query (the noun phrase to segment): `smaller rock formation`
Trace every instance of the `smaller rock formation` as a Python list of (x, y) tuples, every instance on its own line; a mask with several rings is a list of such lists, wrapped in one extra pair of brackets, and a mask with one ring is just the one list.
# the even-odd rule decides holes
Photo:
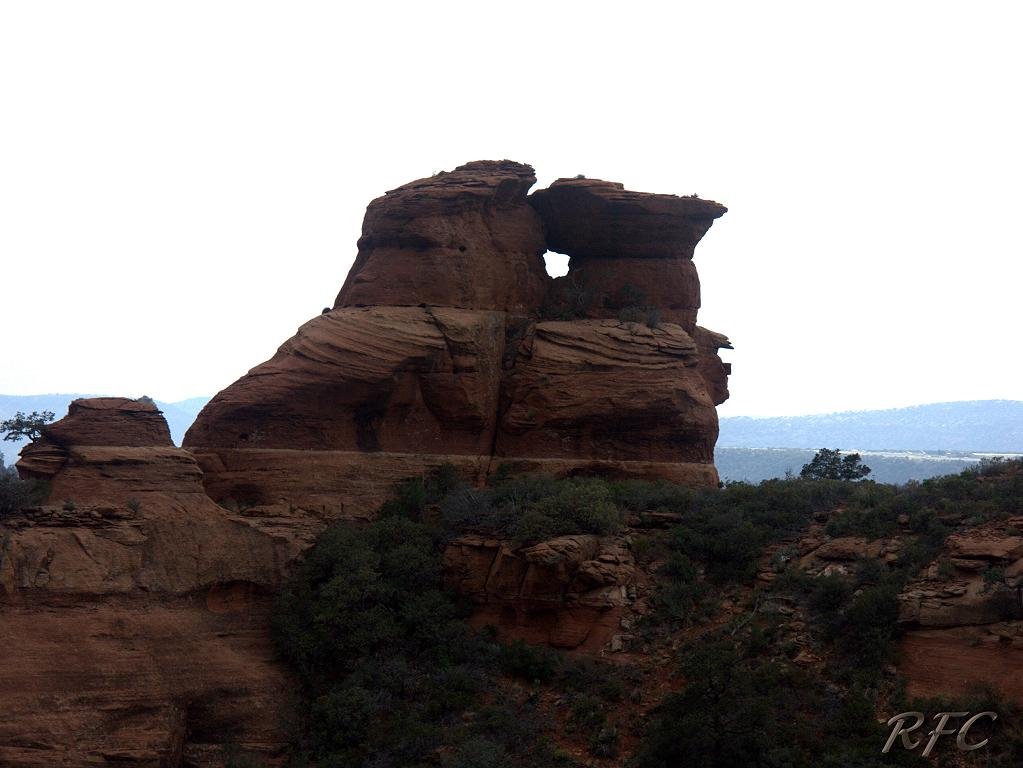
[(191, 454), (173, 446), (165, 420), (152, 402), (105, 398), (74, 401), (67, 417), (43, 429), (43, 438), (26, 447), (17, 468), (22, 475), (49, 480), (50, 495), (42, 507), (0, 520), (0, 636), (7, 662), (0, 669), (0, 765), (43, 766), (118, 763), (136, 765), (203, 765), (218, 761), (225, 741), (237, 741), (271, 758), (281, 753), (286, 737), (280, 732), (279, 709), (286, 683), (275, 662), (268, 630), (270, 591), (280, 580), (283, 561), (296, 549), (293, 542), (273, 538), (212, 502), (204, 491), (201, 471)]
[(907, 677), (909, 694), (921, 696), (967, 694), (978, 685), (988, 685), (1017, 701), (1023, 701), (1023, 681), (1017, 672), (1023, 667), (1023, 603), (1020, 598), (1023, 579), (1023, 516), (990, 523), (950, 536), (941, 555), (929, 566), (920, 579), (908, 585), (900, 596), (900, 621), (906, 628), (900, 643), (900, 672)]
[(587, 179), (560, 179), (546, 189), (535, 192), (529, 199), (544, 221), (548, 248), (570, 256), (569, 273), (555, 281), (548, 311), (560, 311), (593, 318), (618, 317), (623, 310), (647, 309), (662, 321), (678, 323), (689, 333), (694, 332), (700, 301), (700, 284), (693, 258), (696, 245), (726, 208), (717, 203), (692, 197), (632, 192), (618, 183)]
[(471, 598), (477, 606), (470, 623), (478, 627), (493, 625), (507, 639), (522, 639), (535, 644), (596, 652), (608, 645), (619, 629), (637, 574), (628, 542), (622, 537), (600, 537), (592, 535), (570, 535), (548, 540), (528, 547), (516, 547), (510, 542), (473, 536), (463, 536), (450, 543), (445, 552), (446, 579), (453, 588)]

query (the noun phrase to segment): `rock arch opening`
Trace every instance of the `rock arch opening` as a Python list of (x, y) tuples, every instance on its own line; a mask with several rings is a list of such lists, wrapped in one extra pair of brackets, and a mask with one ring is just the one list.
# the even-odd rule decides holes
[(561, 277), (567, 274), (569, 270), (569, 261), (570, 257), (567, 255), (548, 250), (543, 256), (547, 273), (550, 277), (554, 278)]

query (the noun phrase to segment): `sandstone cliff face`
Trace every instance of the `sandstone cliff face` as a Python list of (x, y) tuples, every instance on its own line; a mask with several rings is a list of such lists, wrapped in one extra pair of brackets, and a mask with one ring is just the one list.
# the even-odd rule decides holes
[(272, 757), (285, 741), (278, 722), (285, 678), (272, 661), (273, 652), (266, 626), (270, 591), (278, 582), (290, 546), (216, 505), (204, 492), (201, 472), (192, 455), (172, 445), (165, 420), (153, 404), (117, 398), (75, 401), (66, 418), (44, 429), (44, 438), (26, 448), (18, 470), (50, 481), (50, 495), (43, 507), (0, 521), (0, 635), (8, 661), (0, 672), (0, 763), (14, 767), (119, 763), (142, 766), (200, 765), (206, 757), (219, 755), (228, 735)]
[[(700, 199), (629, 192), (617, 184), (593, 180), (562, 180), (527, 197), (535, 177), (529, 165), (478, 161), (401, 187), (372, 202), (367, 211), (358, 256), (332, 310), (309, 321), (266, 362), (213, 398), (187, 435), (184, 444), (200, 461), (208, 492), (219, 501), (243, 502), (250, 517), (292, 519), (298, 527), (323, 518), (371, 516), (398, 473), (451, 462), (476, 481), (503, 464), (555, 473), (602, 472), (623, 476), (660, 477), (696, 485), (716, 484), (712, 450), (718, 433), (715, 406), (726, 398), (728, 369), (716, 354), (728, 339), (695, 325), (700, 286), (692, 260), (695, 245), (725, 208)], [(541, 256), (549, 246), (573, 256), (568, 276), (556, 282), (547, 277)]]

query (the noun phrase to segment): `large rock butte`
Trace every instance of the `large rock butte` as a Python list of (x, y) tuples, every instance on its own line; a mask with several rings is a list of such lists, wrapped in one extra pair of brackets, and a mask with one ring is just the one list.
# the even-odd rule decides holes
[[(112, 397), (81, 400), (21, 453), (20, 475), (49, 481), (49, 496), (40, 507), (0, 520), (0, 635), (8, 660), (0, 674), (0, 764), (14, 766), (88, 765), (221, 766), (229, 742), (276, 766), (284, 758), (289, 682), (274, 657), (268, 621), (271, 596), (292, 563), (331, 520), (371, 517), (398, 481), (449, 462), (476, 483), (505, 463), (515, 470), (668, 479), (694, 485), (715, 485), (716, 405), (726, 399), (728, 367), (716, 354), (728, 339), (695, 325), (700, 296), (692, 249), (724, 207), (701, 200), (629, 192), (609, 182), (574, 179), (529, 196), (535, 177), (530, 166), (504, 161), (475, 163), (400, 187), (369, 204), (355, 262), (333, 308), (307, 322), (277, 353), (212, 399), (178, 449), (153, 402)], [(477, 603), (475, 623), (497, 623), (508, 636), (594, 652), (610, 640), (630, 608), (638, 576), (624, 539), (576, 536), (519, 549), (507, 543), (463, 536), (446, 553), (447, 577)], [(569, 275), (554, 281), (546, 274), (542, 256), (550, 246), (572, 256)]]
[[(727, 399), (727, 367), (716, 354), (728, 339), (696, 325), (700, 286), (692, 258), (696, 245), (725, 207), (696, 198), (629, 192), (618, 183), (567, 178), (529, 196), (535, 177), (532, 167), (509, 161), (479, 161), (395, 189), (368, 205), (357, 258), (333, 308), (309, 321), (269, 359), (217, 395), (201, 413), (183, 442), (203, 467), (207, 491), (216, 501), (245, 505), (249, 515), (265, 519), (371, 516), (396, 478), (449, 461), (477, 482), (502, 464), (563, 475), (582, 472), (665, 479), (696, 485), (716, 485), (713, 451), (717, 435), (716, 405)], [(546, 274), (542, 256), (549, 247), (571, 255), (569, 274), (554, 281)]]

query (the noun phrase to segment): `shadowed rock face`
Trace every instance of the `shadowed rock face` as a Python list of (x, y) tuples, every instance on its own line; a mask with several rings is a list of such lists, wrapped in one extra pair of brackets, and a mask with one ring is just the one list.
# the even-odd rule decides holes
[(556, 280), (548, 300), (548, 311), (598, 318), (617, 317), (624, 313), (640, 311), (644, 317), (654, 314), (662, 321), (679, 323), (688, 332), (693, 334), (700, 302), (700, 284), (693, 258), (695, 247), (716, 219), (726, 212), (726, 207), (694, 197), (641, 193), (625, 190), (621, 184), (591, 179), (559, 179), (547, 189), (535, 192), (529, 199), (544, 223), (549, 249), (571, 256), (568, 274)]
[[(564, 474), (584, 471), (713, 485), (718, 479), (712, 463), (717, 430), (716, 406), (727, 398), (727, 368), (716, 354), (728, 339), (695, 325), (700, 285), (692, 259), (695, 245), (725, 208), (707, 200), (630, 192), (618, 184), (594, 180), (562, 180), (527, 197), (535, 178), (532, 167), (509, 161), (480, 161), (399, 187), (368, 205), (357, 258), (332, 310), (310, 320), (266, 362), (213, 398), (184, 439), (204, 470), (207, 490), (218, 500), (244, 501), (258, 515), (358, 517), (371, 515), (399, 468), (451, 461), (472, 479), (481, 480), (500, 464)], [(558, 281), (548, 277), (541, 257), (548, 247), (571, 255), (570, 272)]]
[(0, 672), (0, 764), (7, 766), (119, 764), (165, 766), (217, 764), (227, 733), (272, 760), (281, 754), (286, 738), (279, 726), (287, 680), (275, 663), (267, 623), (272, 590), (279, 581), (283, 563), (303, 546), (294, 534), (289, 541), (259, 530), (257, 524), (218, 507), (205, 492), (198, 463), (190, 453), (173, 446), (164, 417), (151, 402), (106, 398), (74, 401), (66, 418), (44, 428), (44, 437), (25, 448), (18, 468), (22, 475), (49, 480), (50, 496), (40, 508), (0, 520), (0, 629), (7, 661)]

